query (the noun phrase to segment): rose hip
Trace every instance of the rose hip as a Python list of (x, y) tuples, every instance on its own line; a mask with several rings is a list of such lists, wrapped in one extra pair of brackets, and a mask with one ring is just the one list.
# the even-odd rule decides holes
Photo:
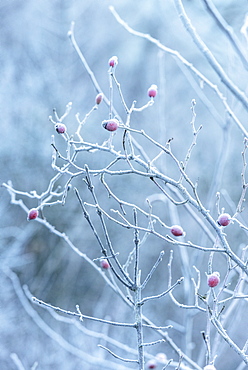
[(27, 219), (29, 220), (33, 220), (37, 218), (39, 213), (37, 209), (35, 208), (33, 208), (29, 210)]
[(208, 286), (212, 288), (218, 285), (220, 281), (220, 276), (219, 272), (215, 272), (210, 275), (208, 275), (207, 280)]
[(175, 236), (180, 236), (184, 235), (184, 232), (182, 227), (178, 225), (173, 225), (170, 229), (171, 233)]

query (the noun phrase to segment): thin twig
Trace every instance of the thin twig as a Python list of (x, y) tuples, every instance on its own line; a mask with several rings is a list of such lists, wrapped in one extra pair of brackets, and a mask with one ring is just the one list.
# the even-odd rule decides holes
[(124, 362), (138, 363), (138, 361), (136, 360), (129, 359), (123, 358), (119, 356), (106, 347), (102, 345), (99, 345), (97, 346), (107, 351), (108, 352), (114, 357)]
[(148, 297), (141, 299), (143, 300), (139, 303), (143, 304), (147, 301), (154, 299), (158, 299), (163, 297), (173, 290), (176, 286), (180, 284), (184, 279), (182, 276), (180, 279), (179, 279), (171, 286), (165, 291), (162, 293), (158, 295)]
[[(136, 228), (134, 230), (134, 238), (135, 250), (134, 267), (134, 283), (136, 287), (138, 283), (138, 277), (139, 259), (139, 242), (140, 244), (139, 235), (139, 230)], [(134, 215), (134, 223), (136, 227), (138, 224), (137, 217), (137, 211), (134, 207), (133, 211)]]
[(61, 308), (45, 302), (40, 299), (36, 298), (37, 297), (32, 297), (33, 302), (41, 306), (43, 306), (49, 309), (52, 309), (58, 312), (68, 315), (72, 316), (77, 317), (80, 319), (85, 319), (89, 320), (103, 323), (115, 326), (126, 327), (135, 328), (135, 324), (125, 323), (115, 322), (108, 320), (97, 318), (85, 315), (80, 312), (75, 312), (67, 310)]
[(151, 278), (153, 274), (162, 260), (163, 257), (165, 252), (163, 251), (161, 251), (159, 256), (157, 260), (153, 266), (151, 270), (148, 274), (141, 286), (142, 291), (143, 290), (147, 284), (148, 282)]

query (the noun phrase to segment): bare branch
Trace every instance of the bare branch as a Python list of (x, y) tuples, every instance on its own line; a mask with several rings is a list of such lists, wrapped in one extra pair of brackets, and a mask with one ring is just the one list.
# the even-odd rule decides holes
[(194, 28), (191, 22), (186, 13), (181, 0), (174, 0), (179, 16), (184, 26), (191, 36), (193, 40), (199, 49), (206, 58), (209, 63), (218, 75), (221, 80), (239, 101), (243, 104), (246, 109), (248, 109), (248, 99), (243, 91), (240, 90), (231, 80), (226, 74), (222, 67), (217, 61), (211, 52), (207, 47)]
[(247, 70), (248, 68), (248, 63), (247, 58), (245, 54), (242, 49), (242, 47), (240, 43), (238, 38), (234, 32), (233, 28), (229, 26), (229, 25), (218, 11), (214, 4), (211, 0), (203, 0), (208, 10), (218, 25), (225, 33), (239, 56), (241, 61), (242, 61), (243, 65)]
[[(187, 68), (202, 81), (212, 89), (217, 95), (226, 109), (227, 111), (246, 138), (248, 137), (248, 133), (242, 124), (236, 116), (228, 104), (226, 97), (222, 94), (217, 86), (209, 80), (190, 63), (186, 59), (181, 56), (179, 52), (171, 49), (162, 44), (162, 43), (148, 34), (133, 30), (126, 22), (124, 22), (116, 11), (112, 5), (109, 9), (119, 24), (123, 26), (129, 33), (147, 40), (156, 45), (160, 49), (171, 55), (179, 60)], [(245, 97), (243, 100), (247, 103)], [(242, 93), (240, 93), (241, 97), (242, 100)]]

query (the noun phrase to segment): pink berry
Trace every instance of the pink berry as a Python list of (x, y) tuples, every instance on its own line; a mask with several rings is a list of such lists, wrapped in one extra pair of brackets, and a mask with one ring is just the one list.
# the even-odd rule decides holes
[(102, 102), (103, 98), (103, 93), (99, 93), (96, 97), (95, 100), (97, 105), (98, 105)]
[(39, 213), (37, 209), (35, 208), (33, 208), (29, 210), (27, 219), (30, 220), (36, 219), (38, 217), (38, 213)]
[(109, 263), (107, 259), (102, 259), (100, 262), (101, 267), (104, 269), (109, 269), (110, 267)]
[(184, 235), (184, 232), (181, 226), (177, 225), (173, 225), (170, 230), (173, 235), (176, 236), (180, 236)]
[(107, 120), (104, 120), (102, 123), (102, 125), (106, 130), (111, 131), (116, 131), (119, 126), (119, 121), (116, 119), (111, 119)]
[(216, 370), (215, 366), (213, 365), (208, 365), (204, 367), (204, 370)]
[(152, 359), (148, 361), (146, 365), (147, 368), (150, 369), (155, 369), (157, 367), (157, 363), (155, 359)]
[(231, 220), (231, 216), (227, 213), (225, 213), (221, 214), (218, 218), (217, 223), (221, 226), (225, 226), (229, 225)]
[(109, 66), (113, 67), (117, 66), (118, 62), (118, 60), (117, 56), (114, 56), (110, 58), (108, 64), (109, 62)]
[(62, 134), (66, 132), (66, 127), (65, 125), (61, 123), (57, 123), (55, 127), (56, 131), (60, 134)]
[(148, 90), (148, 96), (152, 98), (156, 97), (157, 93), (157, 85), (153, 84), (153, 86), (152, 84)]
[(210, 275), (208, 275), (207, 280), (208, 286), (212, 288), (213, 287), (217, 286), (219, 284), (220, 280), (220, 276), (219, 272), (215, 272)]

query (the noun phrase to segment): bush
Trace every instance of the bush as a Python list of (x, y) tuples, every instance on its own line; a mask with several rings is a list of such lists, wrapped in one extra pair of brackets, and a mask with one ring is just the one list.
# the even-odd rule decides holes
[[(52, 168), (55, 172), (42, 192), (18, 190), (11, 182), (3, 184), (11, 196), (11, 203), (20, 206), (28, 217), (28, 225), (23, 234), (27, 249), (32, 249), (34, 274), (24, 269), (15, 271), (5, 265), (4, 271), (11, 281), (20, 302), (27, 314), (45, 335), (56, 341), (72, 357), (64, 362), (66, 369), (79, 367), (115, 369), (174, 368), (179, 369), (225, 369), (229, 366), (242, 370), (248, 363), (246, 334), (242, 329), (246, 323), (247, 279), (248, 274), (246, 237), (248, 228), (245, 219), (247, 130), (238, 115), (244, 117), (248, 106), (248, 98), (232, 80), (194, 29), (180, 0), (174, 2), (185, 27), (218, 78), (206, 76), (178, 52), (169, 48), (151, 36), (134, 30), (122, 20), (114, 8), (110, 9), (115, 18), (130, 34), (135, 35), (175, 58), (201, 100), (198, 110), (198, 99), (193, 98), (187, 108), (190, 113), (183, 124), (177, 126), (178, 119), (182, 119), (180, 110), (187, 102), (173, 98), (173, 115), (163, 114), (164, 95), (169, 93), (159, 81), (150, 81), (140, 92), (143, 105), (136, 102), (118, 72), (126, 63), (111, 56), (108, 63), (109, 94), (104, 94), (95, 75), (87, 63), (74, 37), (74, 23), (68, 34), (73, 46), (90, 76), (96, 95), (87, 110), (72, 117), (72, 102), (68, 103), (62, 115), (55, 108), (49, 119), (54, 131), (52, 138)], [(204, 1), (210, 14), (227, 37), (240, 62), (239, 68), (247, 68), (248, 63), (237, 39), (210, 1)], [(63, 366), (64, 359), (47, 358), (44, 366)], [(22, 354), (11, 353), (13, 363), (21, 366)], [(211, 123), (202, 122), (201, 110), (208, 110)], [(36, 361), (32, 368), (39, 366), (39, 349), (31, 355)], [(241, 112), (231, 106), (232, 101), (238, 102)], [(168, 120), (176, 122), (166, 127)], [(229, 216), (223, 224), (223, 214)], [(47, 341), (42, 336), (42, 347)], [(215, 154), (220, 147), (217, 160)], [(223, 85), (227, 93), (222, 93)], [(20, 281), (26, 282), (22, 288)]]

